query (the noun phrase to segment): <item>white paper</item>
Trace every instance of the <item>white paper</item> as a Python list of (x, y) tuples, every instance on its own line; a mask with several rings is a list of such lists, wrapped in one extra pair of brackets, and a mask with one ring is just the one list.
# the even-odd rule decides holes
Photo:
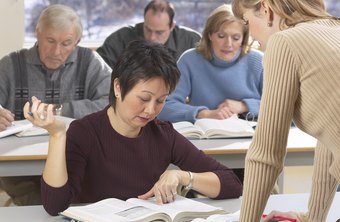
[(19, 120), (17, 121), (13, 121), (11, 126), (7, 128), (6, 129), (6, 130), (0, 132), (0, 138), (14, 134), (16, 134), (17, 133), (33, 127), (33, 124), (27, 120)]

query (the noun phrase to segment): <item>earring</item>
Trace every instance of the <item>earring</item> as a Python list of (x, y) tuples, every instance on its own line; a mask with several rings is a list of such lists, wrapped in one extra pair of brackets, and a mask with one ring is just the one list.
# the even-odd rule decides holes
[(274, 18), (273, 13), (270, 9), (269, 11), (269, 20), (267, 24), (268, 27), (272, 27), (273, 25), (273, 18), (274, 20), (273, 16)]

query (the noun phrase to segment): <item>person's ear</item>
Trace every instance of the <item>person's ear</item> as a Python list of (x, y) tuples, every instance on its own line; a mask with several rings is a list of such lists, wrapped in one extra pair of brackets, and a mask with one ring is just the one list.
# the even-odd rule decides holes
[(208, 35), (209, 40), (211, 41), (212, 37), (212, 34), (210, 32)]
[(174, 19), (173, 22), (170, 28), (170, 32), (171, 31), (175, 28), (176, 24), (176, 21)]
[(266, 17), (267, 21), (267, 25), (268, 27), (272, 27), (273, 23), (273, 17), (274, 15), (272, 10), (268, 5), (266, 1), (262, 1), (261, 4), (261, 9), (263, 10), (264, 14)]
[(116, 97), (120, 96), (121, 92), (120, 84), (118, 78), (115, 78), (114, 81), (113, 85), (114, 83), (114, 93)]

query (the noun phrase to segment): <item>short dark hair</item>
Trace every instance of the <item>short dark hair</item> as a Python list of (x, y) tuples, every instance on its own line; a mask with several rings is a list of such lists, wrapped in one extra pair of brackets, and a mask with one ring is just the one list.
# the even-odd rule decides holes
[(169, 94), (175, 89), (180, 77), (180, 72), (177, 67), (176, 61), (171, 55), (168, 48), (162, 44), (152, 42), (145, 40), (136, 40), (129, 43), (127, 47), (118, 59), (112, 70), (110, 95), (109, 96), (110, 104), (115, 110), (116, 103), (116, 99), (114, 91), (114, 80), (118, 78), (121, 90), (121, 99), (123, 100), (128, 92), (141, 80), (146, 81), (153, 78), (158, 77), (164, 80), (165, 85), (169, 87)]
[(156, 12), (162, 12), (166, 11), (169, 16), (170, 22), (169, 26), (170, 28), (173, 24), (175, 13), (175, 9), (173, 4), (168, 2), (169, 1), (161, 0), (151, 0), (147, 5), (144, 10), (144, 18), (146, 14), (149, 10), (153, 10), (156, 14)]

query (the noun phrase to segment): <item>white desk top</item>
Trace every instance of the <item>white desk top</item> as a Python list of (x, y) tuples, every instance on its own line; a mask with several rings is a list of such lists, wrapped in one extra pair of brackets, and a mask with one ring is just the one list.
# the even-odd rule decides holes
[[(0, 139), (0, 160), (14, 160), (21, 159), (19, 160), (32, 159), (45, 159), (47, 154), (48, 146), (48, 136), (44, 136), (28, 137), (19, 138), (15, 136), (10, 136), (5, 138)], [(204, 150), (205, 153), (210, 154), (221, 154), (242, 153), (246, 153), (247, 150), (251, 142), (251, 138), (241, 138), (236, 139), (216, 139), (194, 140), (190, 141), (200, 149)], [(289, 135), (287, 147), (289, 152), (313, 151), (316, 145), (316, 139), (303, 132), (297, 128), (292, 128)]]
[[(224, 153), (239, 153), (243, 151), (245, 153), (248, 149), (250, 145), (252, 138), (237, 138), (235, 139), (215, 139), (211, 140), (207, 139), (203, 140), (191, 140), (191, 142), (199, 148), (205, 151), (205, 153), (212, 154), (216, 153), (220, 153), (221, 150)], [(299, 129), (295, 127), (290, 129), (288, 138), (287, 149), (288, 152), (312, 151), (315, 149), (317, 141), (315, 138), (305, 133)]]
[(34, 159), (46, 159), (48, 148), (48, 136), (42, 136), (24, 137), (8, 136), (10, 137), (0, 138), (0, 160), (26, 159), (30, 157), (34, 156)]
[[(48, 148), (48, 136), (43, 136), (21, 137), (17, 137), (14, 135), (3, 138), (0, 138), (0, 161), (5, 160), (37, 160), (46, 159)], [(66, 117), (61, 116), (57, 116), (57, 118), (63, 121), (66, 125), (67, 128), (74, 119)]]
[[(41, 175), (46, 159), (48, 148), (48, 136), (25, 137), (21, 138), (14, 136), (3, 138), (0, 139), (0, 176), (16, 176), (37, 175)], [(251, 142), (251, 138), (243, 139), (221, 139), (199, 140), (192, 140), (191, 142), (206, 153), (214, 158), (221, 163), (233, 168), (243, 168), (246, 152)], [(285, 162), (285, 165), (290, 166), (312, 165), (314, 157), (314, 150), (317, 140), (296, 128), (292, 128), (289, 135), (288, 142), (288, 150)]]
[[(1, 222), (2, 221), (20, 222), (24, 221), (28, 221), (41, 222), (62, 222), (69, 221), (59, 216), (53, 217), (48, 215), (45, 211), (41, 205), (38, 206), (14, 207), (0, 207)], [(307, 210), (307, 206), (309, 194), (284, 194), (282, 195), (272, 195), (269, 199), (264, 213), (268, 214), (272, 210), (289, 211), (293, 210), (294, 211), (304, 212)], [(213, 200), (205, 198), (201, 199), (196, 200), (215, 206), (223, 207), (227, 212), (234, 212), (240, 209), (241, 199), (217, 200)], [(340, 213), (339, 209), (340, 201), (340, 191), (336, 195), (329, 213), (328, 217), (327, 222), (334, 222), (340, 218)]]

